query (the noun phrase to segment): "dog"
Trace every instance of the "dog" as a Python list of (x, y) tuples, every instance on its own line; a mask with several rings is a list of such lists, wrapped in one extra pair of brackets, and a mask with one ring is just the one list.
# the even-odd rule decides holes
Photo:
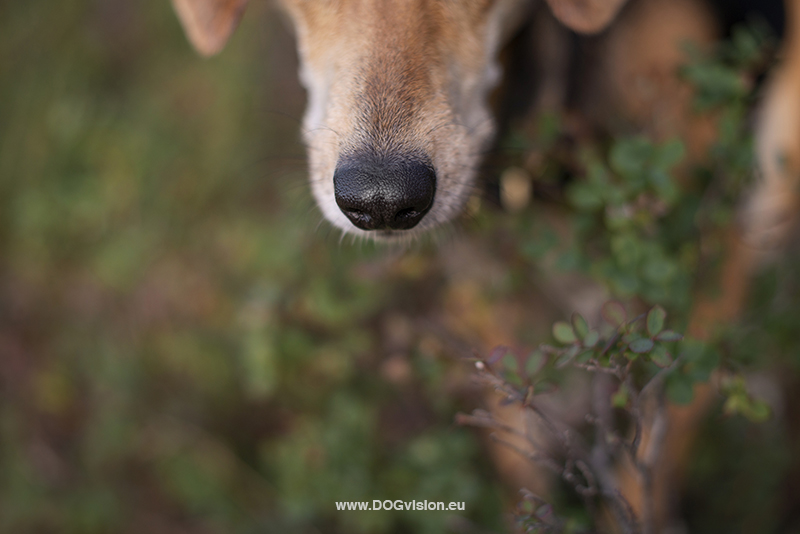
[[(303, 124), (304, 140), (307, 144), (311, 190), (327, 221), (344, 232), (379, 239), (395, 239), (421, 234), (454, 219), (464, 207), (473, 189), (481, 156), (492, 140), (494, 125), (487, 98), (501, 78), (497, 52), (525, 19), (524, 13), (531, 8), (530, 0), (385, 0), (325, 1), (279, 0), (279, 4), (289, 16), (296, 33), (301, 62), (300, 78), (309, 95)], [(191, 42), (200, 53), (208, 55), (220, 52), (244, 11), (247, 0), (176, 0), (172, 1)], [(549, 0), (554, 14), (568, 26), (580, 31), (598, 31), (611, 21), (623, 0)]]
[[(473, 190), (479, 162), (496, 131), (487, 98), (502, 76), (497, 54), (536, 3), (531, 0), (277, 0), (295, 28), (301, 60), (300, 78), (308, 93), (308, 104), (303, 123), (303, 136), (308, 149), (310, 183), (315, 200), (327, 220), (343, 232), (380, 239), (419, 235), (450, 221), (460, 213)], [(794, 97), (800, 84), (800, 46), (797, 35), (797, 0), (787, 0), (788, 28), (783, 64), (771, 81), (757, 128), (758, 154), (763, 180), (748, 202), (749, 227), (743, 231), (750, 241), (780, 241), (788, 220), (792, 220), (798, 203), (797, 180), (800, 155), (800, 99)], [(239, 22), (248, 0), (171, 0), (191, 42), (202, 55), (214, 55), (222, 49)], [(599, 33), (611, 23), (628, 0), (546, 0), (556, 19), (568, 29), (585, 34)], [(631, 54), (617, 52), (606, 69), (620, 71), (609, 78), (621, 85), (616, 91), (633, 115), (651, 112), (654, 105), (625, 92), (632, 84), (624, 72)], [(668, 134), (680, 130), (681, 126), (666, 126)], [(676, 99), (657, 95), (662, 104)], [(632, 37), (620, 45), (637, 42)]]
[[(537, 6), (533, 0), (276, 0), (294, 26), (301, 63), (299, 76), (309, 95), (302, 127), (307, 150), (311, 190), (324, 217), (342, 232), (380, 240), (411, 240), (453, 220), (463, 209), (474, 189), (481, 156), (491, 144), (496, 128), (488, 98), (501, 79), (500, 51)], [(553, 19), (572, 33), (601, 34), (625, 10), (617, 31), (600, 40), (605, 53), (592, 68), (602, 71), (602, 97), (587, 107), (601, 120), (608, 120), (608, 108), (659, 139), (678, 134), (689, 140), (690, 153), (703, 150), (715, 133), (705, 124), (698, 124), (688, 113), (690, 95), (675, 80), (674, 71), (682, 58), (673, 45), (681, 38), (714, 39), (714, 20), (706, 5), (694, 0), (643, 0), (626, 7), (627, 0), (545, 0)], [(777, 68), (768, 76), (755, 123), (758, 169), (755, 187), (744, 200), (738, 224), (730, 233), (719, 295), (699, 297), (690, 322), (690, 334), (706, 339), (717, 325), (733, 320), (742, 308), (748, 281), (757, 268), (775, 254), (796, 220), (800, 205), (800, 0), (785, 0), (786, 35)], [(243, 14), (248, 0), (171, 0), (190, 41), (201, 55), (220, 53)], [(694, 407), (670, 409), (671, 434), (681, 443), (666, 443), (665, 473), (681, 463), (699, 416), (711, 400), (710, 387), (698, 393)], [(566, 69), (560, 60), (550, 61), (550, 90), (543, 90), (538, 108), (564, 105), (558, 79)], [(637, 509), (637, 480), (621, 475), (621, 490)], [(543, 30), (558, 44), (565, 35), (546, 23)], [(656, 515), (666, 515), (663, 495)]]

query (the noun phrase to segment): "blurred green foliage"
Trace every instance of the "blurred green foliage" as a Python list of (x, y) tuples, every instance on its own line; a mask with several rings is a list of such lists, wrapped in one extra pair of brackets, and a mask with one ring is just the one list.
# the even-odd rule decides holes
[[(404, 327), (440, 304), (444, 275), (435, 252), (424, 246), (402, 256), (364, 244), (353, 246), (328, 233), (306, 192), (304, 151), (296, 139), (304, 97), (296, 82), (292, 40), (275, 15), (254, 4), (222, 57), (201, 61), (188, 47), (167, 1), (142, 4), (113, 0), (0, 2), (0, 532), (18, 533), (461, 532), (504, 529), (503, 506), (508, 503), (474, 434), (451, 424), (453, 414), (470, 402), (451, 382), (456, 369), (415, 330)], [(603, 150), (586, 151), (587, 178), (568, 190), (583, 247), (574, 246), (562, 253), (561, 267), (586, 268), (625, 296), (638, 295), (663, 304), (675, 317), (690, 304), (687, 274), (698, 254), (681, 243), (695, 227), (702, 192), (677, 193), (665, 174), (680, 156), (680, 144), (618, 139), (605, 160)], [(731, 418), (711, 429), (696, 462), (692, 491), (710, 500), (720, 471), (730, 475), (738, 503), (758, 496), (780, 515), (779, 486), (799, 467), (786, 454), (799, 442), (789, 414), (762, 432)], [(789, 365), (797, 376), (797, 269), (785, 265), (760, 281), (751, 316), (730, 347), (742, 369)], [(529, 262), (561, 244), (555, 232), (529, 213), (508, 218), (483, 210), (469, 226), (504, 263), (505, 279), (490, 291), (525, 295), (534, 284)], [(410, 499), (465, 501), (467, 513), (335, 512), (335, 500)], [(732, 532), (741, 520), (763, 517), (745, 505), (732, 511), (715, 502), (692, 517), (692, 525), (713, 525), (706, 532)], [(749, 152), (741, 150), (743, 115), (728, 120), (718, 159), (740, 158), (736, 168), (747, 168)], [(598, 198), (625, 207), (645, 195), (676, 209), (664, 217), (642, 205), (605, 215), (597, 209)], [(743, 438), (772, 461), (739, 471)], [(723, 73), (709, 81), (710, 91), (743, 98)], [(400, 338), (399, 369), (387, 367), (388, 338)], [(559, 136), (558, 122), (544, 116), (543, 144)], [(532, 324), (521, 336), (541, 341), (541, 327)], [(725, 521), (708, 519), (708, 509), (727, 516)], [(717, 179), (707, 169), (704, 184)]]
[[(711, 54), (690, 48), (681, 76), (695, 88), (695, 111), (713, 117), (718, 133), (705, 160), (686, 163), (682, 141), (676, 139), (658, 144), (644, 137), (614, 137), (580, 147), (580, 159), (565, 161), (557, 138), (565, 135), (558, 116), (542, 117), (538, 134), (526, 147), (541, 153), (544, 185), (559, 183), (561, 173), (577, 175), (566, 187), (562, 199), (575, 210), (569, 232), (558, 234), (545, 218), (528, 215), (516, 222), (520, 254), (534, 263), (554, 258), (556, 269), (584, 272), (607, 287), (611, 294), (627, 301), (663, 306), (677, 317), (682, 332), (698, 291), (719, 292), (717, 272), (724, 258), (723, 240), (743, 196), (752, 185), (754, 157), (749, 118), (755, 104), (756, 82), (771, 65), (774, 43), (769, 32), (757, 23), (734, 29), (730, 40), (719, 43)], [(762, 273), (751, 287), (749, 307), (741, 321), (716, 332), (711, 344), (688, 339), (675, 348), (684, 363), (667, 377), (665, 391), (672, 403), (685, 404), (692, 400), (694, 383), (708, 381), (713, 371), (723, 369), (718, 412), (710, 414), (699, 441), (698, 455), (690, 461), (686, 496), (679, 506), (689, 532), (798, 532), (797, 498), (788, 496), (798, 488), (792, 481), (800, 466), (788, 451), (800, 450), (797, 425), (797, 365), (800, 352), (800, 269), (796, 237), (790, 239), (787, 255)], [(587, 346), (574, 315), (572, 324), (555, 323), (552, 337), (566, 349), (544, 346), (545, 352), (578, 366), (590, 362), (608, 368), (608, 362), (593, 360), (595, 338)], [(528, 384), (532, 380), (558, 383), (559, 377), (545, 372), (539, 348), (518, 365), (532, 375), (519, 380), (515, 360), (505, 366), (510, 385)], [(531, 521), (530, 532), (569, 531), (571, 527), (553, 523), (552, 510), (536, 499), (528, 500), (520, 518)], [(662, 357), (651, 331), (652, 308), (646, 319), (649, 338), (630, 339), (628, 359), (643, 353), (653, 369), (669, 364), (670, 356)], [(630, 401), (622, 387), (611, 398), (616, 408), (624, 408)]]
[[(254, 6), (222, 58), (202, 61), (188, 46), (167, 1), (144, 4), (116, 1), (0, 2), (0, 498), (0, 532), (108, 533), (135, 532), (444, 532), (454, 520), (450, 513), (336, 512), (335, 501), (384, 499), (466, 501), (461, 519), (492, 528), (502, 524), (500, 492), (472, 434), (450, 424), (460, 399), (440, 395), (446, 364), (407, 343), (408, 381), (390, 381), (381, 372), (383, 352), (380, 330), (387, 316), (411, 317), (419, 303), (400, 295), (419, 284), (430, 254), (423, 251), (395, 269), (381, 269), (384, 256), (368, 245), (343, 245), (317, 228), (320, 218), (306, 193), (304, 151), (296, 138), (304, 97), (297, 85), (291, 38), (275, 14)], [(277, 113), (276, 101), (291, 109)]]

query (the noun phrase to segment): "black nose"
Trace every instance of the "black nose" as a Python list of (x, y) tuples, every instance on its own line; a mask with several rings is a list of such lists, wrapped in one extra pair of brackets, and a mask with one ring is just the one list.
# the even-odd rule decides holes
[(340, 160), (334, 173), (334, 188), (336, 201), (341, 210), (355, 226), (364, 230), (377, 230), (382, 229), (403, 230), (412, 228), (419, 223), (433, 204), (436, 184), (436, 177), (432, 166), (414, 157), (389, 157), (379, 158), (371, 156), (351, 156)]

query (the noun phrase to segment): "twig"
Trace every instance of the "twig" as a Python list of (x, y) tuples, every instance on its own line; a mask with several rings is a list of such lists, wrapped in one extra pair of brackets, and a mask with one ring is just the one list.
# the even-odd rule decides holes
[(501, 438), (495, 434), (491, 434), (490, 437), (495, 442), (505, 445), (525, 458), (529, 460), (543, 465), (559, 476), (563, 476), (563, 467), (551, 458), (543, 454), (533, 451), (528, 451), (524, 450), (515, 444)]
[(611, 407), (605, 390), (608, 383), (607, 375), (595, 374), (592, 380), (592, 403), (596, 421), (596, 437), (591, 456), (591, 466), (598, 479), (602, 493), (611, 503), (611, 508), (617, 522), (625, 534), (637, 534), (639, 530), (635, 516), (629, 504), (622, 495), (617, 488), (616, 481), (610, 466), (610, 456), (607, 445), (607, 436), (612, 434), (610, 425), (611, 413)]
[(478, 427), (487, 428), (504, 431), (518, 436), (527, 439), (527, 436), (519, 430), (496, 419), (487, 412), (480, 410), (476, 410), (471, 414), (457, 413), (455, 417), (456, 423), (460, 425), (466, 425)]
[(574, 362), (572, 365), (577, 368), (585, 370), (591, 372), (598, 372), (612, 375), (620, 378), (620, 370), (617, 368), (608, 368), (600, 366), (599, 363), (584, 363)]

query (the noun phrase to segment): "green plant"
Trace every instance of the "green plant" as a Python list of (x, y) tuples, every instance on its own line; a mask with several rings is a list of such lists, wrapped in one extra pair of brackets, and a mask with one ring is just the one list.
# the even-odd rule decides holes
[[(625, 306), (615, 300), (604, 305), (602, 314), (613, 330), (591, 330), (582, 316), (573, 314), (571, 323), (557, 321), (551, 333), (559, 345), (543, 345), (528, 353), (497, 347), (485, 361), (477, 361), (479, 380), (540, 419), (559, 445), (557, 452), (540, 449), (524, 430), (513, 428), (484, 410), (457, 417), (462, 423), (510, 432), (529, 441), (527, 449), (505, 442), (523, 456), (550, 469), (572, 487), (592, 516), (588, 524), (576, 523), (571, 515), (561, 519), (541, 497), (525, 492), (518, 518), (522, 529), (531, 532), (589, 531), (599, 527), (598, 505), (603, 502), (613, 513), (617, 524), (626, 532), (653, 532), (652, 477), (664, 431), (665, 401), (684, 404), (692, 400), (695, 383), (705, 382), (717, 371), (726, 415), (741, 415), (753, 422), (763, 422), (771, 416), (767, 404), (749, 393), (733, 340), (742, 336), (729, 331), (705, 342), (684, 338), (674, 331), (662, 329), (668, 309), (679, 332), (685, 328), (699, 291), (709, 291), (723, 254), (722, 237), (732, 222), (738, 200), (748, 186), (753, 172), (752, 140), (745, 119), (752, 106), (754, 81), (770, 62), (773, 42), (759, 26), (735, 29), (732, 40), (719, 46), (711, 56), (690, 49), (691, 60), (680, 73), (695, 88), (697, 112), (712, 116), (720, 132), (705, 159), (688, 168), (681, 140), (656, 143), (642, 136), (610, 139), (606, 145), (582, 146), (577, 155), (567, 159), (553, 140), (553, 122), (549, 120), (541, 142), (530, 143), (546, 162), (538, 165), (549, 173), (576, 173), (562, 196), (573, 211), (568, 218), (571, 230), (566, 240), (535, 215), (520, 220), (519, 254), (535, 263), (552, 257), (555, 270), (585, 272), (634, 309), (649, 308), (648, 312), (628, 320)], [(571, 428), (542, 409), (539, 399), (559, 388), (561, 368), (591, 372), (592, 398), (586, 417), (594, 432)], [(613, 469), (625, 455), (643, 482), (643, 516), (638, 519), (617, 489)], [(644, 423), (655, 445), (644, 458), (639, 449)], [(694, 185), (678, 186), (677, 174), (692, 175)]]

